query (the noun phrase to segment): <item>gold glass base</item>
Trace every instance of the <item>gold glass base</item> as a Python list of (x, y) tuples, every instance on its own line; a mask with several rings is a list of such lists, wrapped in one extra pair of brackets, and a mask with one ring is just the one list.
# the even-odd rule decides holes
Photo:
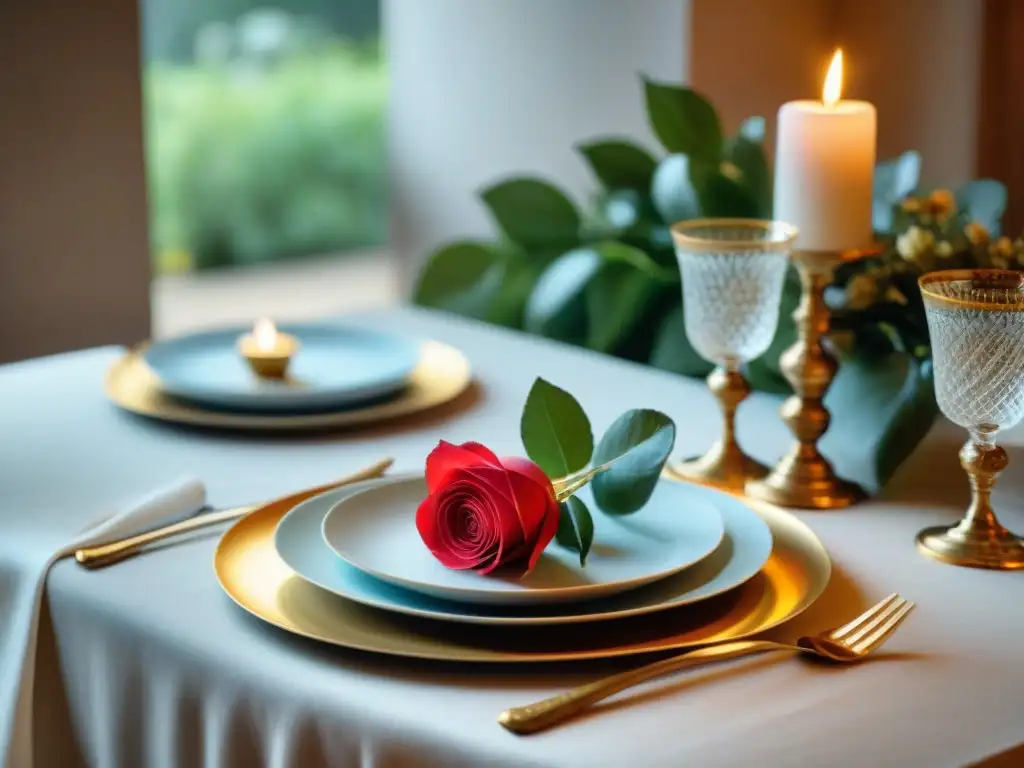
[(766, 467), (742, 452), (735, 444), (728, 446), (718, 440), (704, 456), (688, 460), (668, 468), (670, 473), (684, 480), (729, 491), (742, 492), (749, 481), (764, 477), (768, 471)]
[(916, 538), (917, 546), (922, 553), (944, 562), (961, 566), (1002, 570), (1024, 569), (1024, 540), (1009, 531), (998, 522), (990, 500), (992, 489), (998, 476), (1007, 467), (1008, 457), (1003, 448), (993, 443), (994, 431), (972, 430), (972, 436), (962, 448), (959, 455), (961, 464), (967, 473), (972, 491), (972, 501), (964, 519), (952, 528), (934, 527), (921, 531)]
[(669, 468), (669, 472), (682, 479), (729, 491), (742, 492), (749, 480), (762, 477), (767, 473), (767, 468), (745, 454), (740, 447), (735, 437), (735, 414), (739, 405), (750, 393), (749, 385), (743, 376), (733, 367), (719, 366), (708, 375), (707, 382), (709, 388), (719, 402), (723, 416), (723, 435), (704, 456), (686, 461)]
[(1003, 570), (1024, 569), (1024, 540), (1004, 529), (997, 532), (995, 536), (974, 534), (962, 523), (951, 528), (941, 527), (928, 528), (920, 532), (916, 539), (917, 548), (924, 554), (947, 563), (968, 567)]

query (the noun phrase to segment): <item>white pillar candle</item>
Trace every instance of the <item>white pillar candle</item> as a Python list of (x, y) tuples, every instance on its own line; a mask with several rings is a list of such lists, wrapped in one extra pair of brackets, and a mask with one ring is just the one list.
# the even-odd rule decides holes
[(876, 154), (876, 110), (872, 104), (862, 101), (840, 100), (842, 64), (841, 52), (837, 51), (825, 83), (822, 101), (803, 100), (785, 103), (778, 112), (774, 207), (774, 218), (795, 225), (799, 230), (795, 248), (811, 251), (835, 251), (865, 248), (872, 243), (872, 218), (873, 176)]

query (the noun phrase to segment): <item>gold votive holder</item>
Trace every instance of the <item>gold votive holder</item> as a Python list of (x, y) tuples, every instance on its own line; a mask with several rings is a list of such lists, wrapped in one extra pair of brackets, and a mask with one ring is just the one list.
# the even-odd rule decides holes
[(780, 506), (810, 509), (831, 509), (847, 507), (867, 497), (858, 485), (837, 476), (831, 464), (819, 450), (818, 443), (829, 427), (830, 415), (822, 401), (837, 372), (838, 362), (822, 342), (830, 326), (830, 313), (824, 298), (825, 290), (833, 281), (835, 269), (841, 264), (877, 252), (873, 250), (858, 251), (793, 251), (792, 258), (800, 276), (802, 287), (801, 301), (793, 315), (799, 334), (798, 341), (780, 357), (781, 371), (795, 392), (783, 404), (780, 410), (781, 417), (796, 438), (794, 445), (766, 477), (746, 483), (746, 495)]
[(274, 379), (283, 379), (293, 358), (298, 352), (301, 346), (297, 338), (289, 334), (278, 332), (273, 337), (272, 343), (265, 343), (254, 334), (250, 333), (241, 337), (238, 342), (238, 350), (255, 374), (261, 378)]

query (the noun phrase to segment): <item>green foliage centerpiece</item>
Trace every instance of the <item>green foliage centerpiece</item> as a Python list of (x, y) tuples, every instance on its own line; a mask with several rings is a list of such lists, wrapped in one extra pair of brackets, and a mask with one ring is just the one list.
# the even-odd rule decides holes
[[(693, 349), (684, 331), (680, 277), (669, 228), (674, 222), (701, 217), (771, 217), (773, 177), (764, 152), (765, 121), (761, 116), (746, 119), (734, 136), (726, 136), (713, 104), (692, 89), (643, 80), (647, 120), (667, 155), (660, 158), (630, 140), (614, 137), (594, 139), (576, 147), (602, 188), (588, 207), (581, 210), (561, 189), (537, 177), (511, 177), (485, 189), (479, 195), (502, 233), (497, 242), (460, 241), (441, 246), (425, 263), (414, 292), (417, 303), (648, 364), (686, 376), (706, 376), (711, 367)], [(828, 301), (834, 313), (831, 340), (843, 364), (825, 402), (834, 419), (822, 446), (837, 444), (860, 452), (845, 471), (868, 489), (877, 490), (926, 433), (936, 415), (927, 332), (916, 276), (932, 262), (906, 259), (907, 238), (934, 246), (948, 241), (959, 262), (991, 257), (991, 249), (966, 248), (980, 227), (996, 235), (1005, 204), (1005, 189), (992, 180), (975, 181), (948, 198), (954, 202), (942, 220), (943, 232), (958, 236), (942, 239), (929, 228), (940, 225), (924, 206), (905, 203), (919, 185), (921, 157), (914, 151), (876, 167), (874, 187), (874, 223), (884, 254), (839, 271)], [(785, 282), (777, 333), (765, 355), (745, 366), (744, 375), (756, 390), (787, 395), (791, 389), (780, 371), (779, 357), (798, 337), (792, 316), (802, 292), (792, 269)], [(993, 253), (1010, 261), (1017, 257), (1004, 243)]]

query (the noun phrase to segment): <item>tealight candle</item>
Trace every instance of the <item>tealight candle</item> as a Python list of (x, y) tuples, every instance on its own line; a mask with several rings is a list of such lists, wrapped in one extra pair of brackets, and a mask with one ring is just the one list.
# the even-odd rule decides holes
[(284, 377), (290, 362), (301, 346), (299, 341), (292, 335), (278, 331), (273, 322), (265, 318), (257, 321), (254, 325), (252, 332), (239, 338), (238, 349), (255, 373), (260, 377), (280, 379)]
[(841, 100), (842, 54), (837, 50), (825, 81), (821, 101), (792, 101), (781, 106), (778, 116), (774, 218), (796, 226), (799, 232), (795, 248), (804, 251), (845, 251), (865, 248), (872, 243), (872, 192), (876, 147), (876, 109), (866, 101)]

